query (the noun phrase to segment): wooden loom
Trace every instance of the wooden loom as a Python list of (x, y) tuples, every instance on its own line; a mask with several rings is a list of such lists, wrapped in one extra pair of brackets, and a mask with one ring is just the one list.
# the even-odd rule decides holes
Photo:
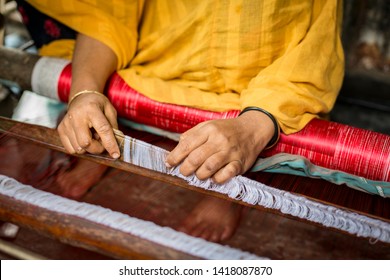
[[(277, 211), (258, 206), (250, 206), (249, 214), (235, 236), (226, 244), (258, 255), (276, 259), (347, 258), (372, 258), (389, 259), (389, 245), (381, 242), (372, 245), (368, 239), (361, 238), (284, 215)], [(88, 221), (42, 209), (1, 196), (0, 219), (11, 221), (25, 227), (29, 227), (64, 242), (99, 252), (111, 257), (122, 258), (186, 258), (194, 258), (191, 255), (156, 244)], [(111, 166), (127, 172), (111, 170), (102, 181), (87, 194), (83, 200), (121, 211), (147, 218), (141, 210), (133, 210), (126, 206), (129, 200), (135, 203), (139, 196), (132, 197), (125, 194), (130, 191), (125, 182), (130, 181), (135, 189), (145, 189), (142, 194), (154, 198), (145, 203), (154, 203), (157, 208), (156, 199), (163, 193), (161, 189), (167, 190), (164, 198), (168, 201), (182, 201), (177, 205), (160, 205), (162, 210), (180, 216), (172, 218), (172, 214), (165, 218), (160, 213), (156, 213), (152, 220), (166, 226), (175, 227), (192, 205), (203, 195), (212, 195), (224, 199), (228, 198), (219, 194), (190, 186), (180, 179), (103, 157), (84, 155), (86, 159)], [(292, 176), (258, 173), (247, 175), (257, 181), (314, 199), (323, 203), (360, 213), (388, 222), (390, 218), (390, 203), (385, 199), (317, 180)], [(2, 119), (0, 125), (4, 135), (26, 140), (63, 152), (55, 131), (45, 128), (22, 124)], [(126, 132), (165, 148), (172, 148), (174, 143), (164, 138), (130, 130)], [(23, 77), (16, 77), (12, 79), (22, 84)], [(103, 187), (108, 182), (110, 193)], [(33, 148), (39, 155), (38, 150), (45, 154), (40, 148)], [(24, 58), (23, 63), (34, 60)], [(27, 89), (29, 83), (24, 81)], [(182, 188), (171, 188), (176, 185)], [(24, 77), (29, 77), (28, 73)]]

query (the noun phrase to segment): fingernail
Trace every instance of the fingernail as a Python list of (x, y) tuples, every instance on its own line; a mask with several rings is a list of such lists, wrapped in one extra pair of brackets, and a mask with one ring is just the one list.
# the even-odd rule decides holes
[(166, 167), (168, 168), (172, 168), (172, 166), (167, 162), (165, 162)]
[(120, 155), (119, 154), (115, 152), (115, 153), (112, 154), (112, 157), (115, 159), (119, 158)]

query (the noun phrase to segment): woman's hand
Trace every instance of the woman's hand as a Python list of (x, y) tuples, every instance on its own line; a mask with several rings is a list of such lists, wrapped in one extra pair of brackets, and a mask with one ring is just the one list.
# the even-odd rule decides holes
[(268, 116), (261, 112), (255, 111), (249, 111), (234, 119), (215, 120), (204, 122), (183, 133), (178, 144), (175, 148), (168, 156), (166, 160), (167, 166), (175, 166), (181, 163), (180, 171), (185, 177), (194, 174), (200, 179), (204, 180), (208, 178), (213, 178), (214, 182), (222, 184), (237, 175), (242, 174), (251, 168), (257, 157), (269, 142), (274, 134), (275, 130), (273, 122)]
[[(120, 152), (113, 133), (113, 128), (118, 128), (116, 111), (108, 99), (103, 94), (95, 93), (102, 91), (109, 76), (116, 70), (117, 64), (117, 58), (115, 54), (109, 47), (98, 41), (92, 38), (78, 33), (75, 50), (72, 61), (72, 78), (71, 93), (69, 97), (71, 101), (68, 107), (68, 111), (58, 128), (59, 135), (66, 150), (70, 153), (100, 153), (106, 150), (114, 158), (119, 158)], [(77, 92), (84, 92), (83, 94), (76, 96)]]
[(76, 97), (71, 103), (65, 116), (58, 127), (58, 131), (62, 142), (67, 151), (72, 154), (76, 153), (81, 154), (87, 152), (96, 154), (101, 153), (105, 150), (114, 158), (118, 158), (120, 154), (119, 148), (113, 133), (113, 128), (118, 128), (116, 111), (107, 98), (103, 95), (90, 92)]

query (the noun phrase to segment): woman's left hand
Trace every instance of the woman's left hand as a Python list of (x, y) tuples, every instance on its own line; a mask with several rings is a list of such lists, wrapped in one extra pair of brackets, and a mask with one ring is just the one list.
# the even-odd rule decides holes
[(260, 153), (266, 146), (274, 134), (274, 125), (272, 121), (268, 116), (261, 112), (255, 111), (248, 111), (234, 119), (213, 120), (202, 123), (182, 134), (178, 144), (167, 157), (166, 162), (167, 166), (176, 166), (181, 163), (180, 171), (185, 177), (194, 174), (201, 180), (212, 178), (215, 183), (222, 184), (237, 175), (245, 173), (253, 164)]

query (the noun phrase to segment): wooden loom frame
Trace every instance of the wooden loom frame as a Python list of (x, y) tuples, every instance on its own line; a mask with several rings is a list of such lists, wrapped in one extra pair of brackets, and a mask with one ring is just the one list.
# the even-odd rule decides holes
[[(50, 211), (34, 206), (0, 195), (0, 219), (33, 229), (45, 235), (71, 245), (84, 248), (110, 257), (122, 259), (192, 259), (197, 257), (136, 237), (84, 219)], [(175, 186), (233, 201), (248, 206), (297, 220), (299, 219), (283, 214), (278, 211), (259, 206), (248, 205), (243, 202), (233, 200), (223, 195), (188, 185), (184, 180), (117, 160), (113, 160), (106, 156), (99, 156), (84, 154), (79, 157), (122, 170), (157, 180)], [(28, 141), (57, 151), (64, 152), (56, 130), (34, 125), (25, 124), (6, 119), (0, 117), (0, 131), (24, 141)]]

